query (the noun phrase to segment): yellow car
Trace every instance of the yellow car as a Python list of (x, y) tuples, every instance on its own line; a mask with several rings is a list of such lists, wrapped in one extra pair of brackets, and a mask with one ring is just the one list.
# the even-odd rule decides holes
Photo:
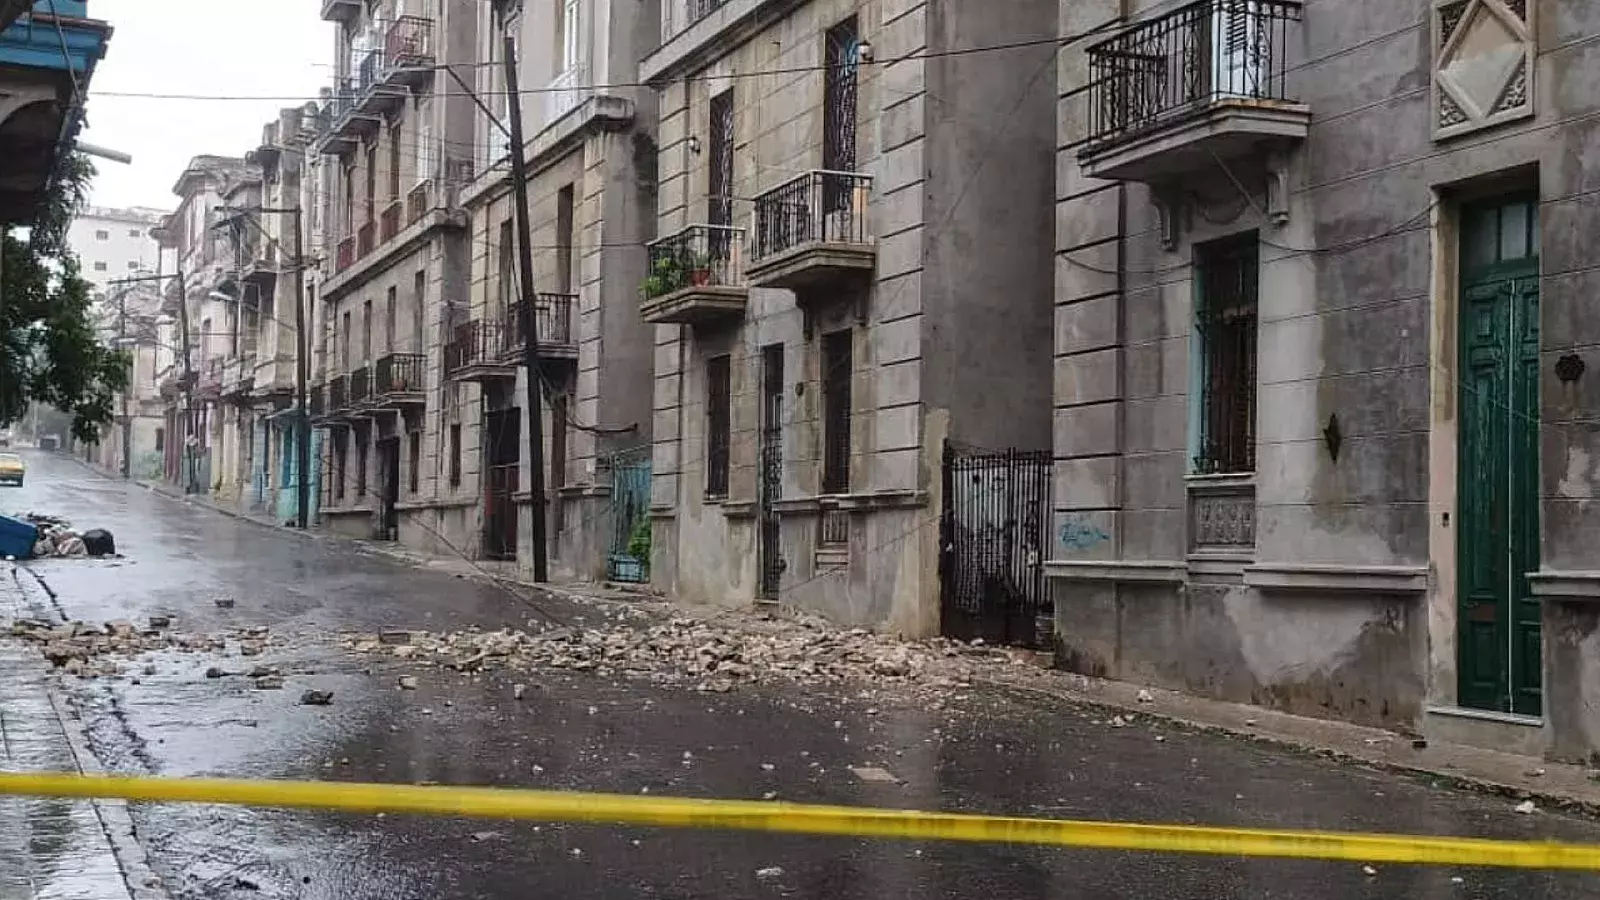
[(20, 487), (24, 485), (25, 463), (19, 455), (12, 453), (0, 453), (0, 484), (7, 484)]

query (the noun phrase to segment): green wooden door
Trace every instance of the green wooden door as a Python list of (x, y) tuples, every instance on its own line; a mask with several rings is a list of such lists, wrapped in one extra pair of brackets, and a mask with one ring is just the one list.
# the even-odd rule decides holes
[(1464, 217), (1460, 346), (1459, 494), (1457, 528), (1459, 701), (1463, 706), (1537, 716), (1542, 712), (1540, 605), (1530, 593), (1526, 575), (1538, 567), (1538, 377), (1539, 323), (1536, 207), (1524, 200), (1473, 209)]

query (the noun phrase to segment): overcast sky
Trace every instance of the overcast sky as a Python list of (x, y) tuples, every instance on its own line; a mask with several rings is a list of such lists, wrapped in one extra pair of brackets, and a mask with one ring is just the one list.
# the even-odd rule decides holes
[(114, 29), (107, 54), (91, 80), (87, 130), (81, 137), (89, 143), (132, 154), (131, 166), (95, 159), (99, 174), (93, 186), (92, 203), (102, 206), (147, 206), (171, 210), (177, 203), (170, 190), (189, 159), (200, 154), (240, 156), (259, 145), (262, 125), (275, 118), (280, 107), (297, 105), (289, 100), (187, 100), (116, 96), (125, 93), (182, 94), (205, 96), (311, 98), (332, 79), (332, 25), (320, 19), (321, 0), (136, 0), (90, 0), (90, 16), (108, 20)]

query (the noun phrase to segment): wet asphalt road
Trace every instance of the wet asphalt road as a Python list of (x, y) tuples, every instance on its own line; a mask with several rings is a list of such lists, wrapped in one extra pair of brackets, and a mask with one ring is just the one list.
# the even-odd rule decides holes
[[(262, 623), (291, 641), (256, 662), (280, 663), (293, 672), (284, 691), (253, 691), (239, 678), (206, 679), (202, 672), (220, 659), (196, 654), (157, 654), (151, 676), (77, 682), (73, 690), (105, 767), (138, 773), (531, 786), (709, 797), (759, 798), (1159, 822), (1600, 841), (1600, 824), (1557, 814), (1516, 815), (1503, 799), (1437, 789), (1413, 779), (1311, 759), (1221, 737), (1167, 730), (1158, 724), (1109, 729), (1098, 711), (980, 690), (965, 691), (940, 712), (854, 692), (788, 687), (710, 695), (577, 674), (540, 675), (521, 703), (500, 678), (423, 673), (416, 692), (393, 689), (402, 662), (351, 658), (326, 637), (339, 629), (496, 627), (529, 619), (527, 603), (491, 586), (408, 567), (348, 545), (264, 529), (90, 473), (71, 460), (32, 453), (28, 487), (0, 492), (0, 510), (38, 510), (114, 531), (125, 560), (33, 563), (67, 616), (90, 621), (170, 612), (191, 632)], [(415, 900), (438, 898), (1151, 898), (1579, 898), (1600, 892), (1600, 879), (1583, 876), (1382, 866), (1374, 877), (1347, 863), (1287, 862), (390, 817), (361, 817), (205, 807), (144, 806), (133, 813), (150, 860), (175, 897)], [(863, 783), (848, 767), (881, 765), (903, 783)], [(297, 706), (303, 688), (333, 689), (329, 708)], [(218, 609), (217, 596), (236, 598), (233, 609)]]

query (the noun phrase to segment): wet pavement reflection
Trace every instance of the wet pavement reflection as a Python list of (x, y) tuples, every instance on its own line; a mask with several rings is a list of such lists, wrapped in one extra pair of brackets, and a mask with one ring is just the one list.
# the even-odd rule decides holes
[[(262, 623), (294, 638), (249, 661), (284, 669), (284, 690), (257, 690), (241, 677), (205, 678), (216, 657), (168, 651), (151, 655), (148, 675), (74, 682), (96, 754), (109, 769), (164, 774), (525, 786), (663, 795), (785, 800), (1142, 821), (1600, 841), (1600, 824), (1557, 814), (1515, 815), (1506, 800), (1444, 790), (1419, 780), (1305, 757), (1215, 735), (1182, 732), (1150, 720), (1114, 729), (1095, 710), (987, 689), (958, 689), (940, 711), (843, 688), (765, 687), (713, 695), (566, 672), (539, 674), (519, 701), (504, 675), (417, 671), (402, 660), (353, 658), (328, 637), (341, 629), (522, 624), (531, 616), (525, 602), (489, 585), (406, 567), (352, 547), (246, 524), (89, 473), (69, 460), (34, 456), (28, 489), (0, 495), (0, 508), (30, 507), (114, 531), (126, 560), (48, 561), (35, 565), (69, 617), (91, 620), (171, 614), (192, 631)], [(136, 808), (141, 840), (175, 896), (199, 898), (731, 898), (1148, 898), (1572, 898), (1592, 896), (1599, 882), (1587, 876), (1382, 866), (1371, 876), (1356, 864), (1261, 861), (963, 845), (170, 806)], [(327, 708), (298, 705), (308, 687), (334, 692)], [(853, 767), (882, 768), (892, 781), (864, 779)], [(396, 689), (401, 674), (419, 675), (417, 690)], [(231, 610), (216, 607), (220, 594), (237, 598)]]

